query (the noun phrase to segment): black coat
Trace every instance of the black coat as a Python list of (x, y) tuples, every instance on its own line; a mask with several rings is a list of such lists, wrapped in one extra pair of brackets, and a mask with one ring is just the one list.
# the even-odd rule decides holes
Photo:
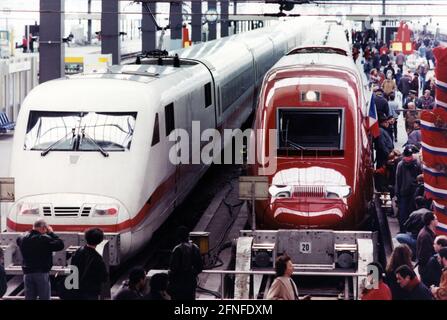
[(435, 253), (433, 246), (435, 238), (434, 232), (427, 227), (424, 227), (419, 233), (417, 240), (417, 254), (419, 269), (420, 274), (423, 274), (425, 267), (429, 260)]
[(394, 146), (393, 141), (391, 137), (388, 133), (386, 129), (387, 128), (380, 127), (380, 134), (378, 138), (376, 139), (375, 144), (376, 154), (377, 168), (381, 167), (386, 164), (389, 155), (392, 150), (393, 150)]
[(384, 278), (384, 282), (387, 284), (391, 291), (393, 300), (403, 300), (405, 297), (406, 292), (400, 286), (397, 282), (396, 276), (394, 272), (390, 273), (386, 273), (386, 277)]
[(430, 258), (426, 266), (425, 265), (424, 271), (421, 276), (423, 282), (428, 288), (432, 285), (439, 287), (441, 275), (442, 275), (442, 266), (439, 264), (438, 259), (436, 253), (434, 256), (430, 257)]
[(404, 296), (403, 297), (404, 300), (433, 300), (433, 296), (430, 290), (421, 282), (417, 279), (418, 283), (411, 291), (405, 290), (406, 291)]
[(383, 96), (377, 95), (374, 97), (374, 101), (376, 106), (377, 114), (384, 114), (387, 116), (391, 115), (390, 114), (390, 112), (388, 102)]
[(175, 300), (194, 300), (197, 283), (196, 277), (203, 270), (203, 264), (198, 246), (192, 243), (183, 242), (175, 247), (172, 252), (169, 270), (169, 275), (170, 293), (174, 301)]
[(397, 164), (396, 175), (396, 179), (395, 190), (397, 197), (403, 196), (404, 197), (413, 196), (417, 185), (416, 179), (418, 175), (422, 173), (421, 167), (417, 160), (413, 159), (411, 161), (407, 161), (404, 159)]
[(410, 84), (410, 90), (415, 90), (418, 95), (419, 89), (419, 77), (414, 77)]
[(94, 249), (85, 245), (77, 250), (72, 259), (71, 264), (77, 267), (79, 271), (79, 292), (82, 296), (84, 294), (100, 296), (102, 284), (106, 282), (108, 278), (108, 274), (106, 266), (100, 254)]
[(411, 80), (409, 77), (405, 76), (403, 76), (400, 80), (398, 84), (398, 90), (404, 95), (402, 96), (406, 96), (409, 94), (410, 88)]
[(405, 228), (408, 232), (411, 232), (413, 238), (416, 239), (420, 231), (424, 226), (423, 218), (425, 214), (426, 213), (431, 211), (425, 208), (422, 208), (412, 212), (409, 217), (405, 222), (404, 224)]
[(52, 233), (42, 234), (38, 231), (32, 230), (24, 236), (17, 239), (17, 243), (21, 251), (23, 259), (22, 267), (24, 274), (35, 273), (46, 273), (50, 271), (53, 265), (53, 257), (52, 253), (64, 249), (64, 243), (56, 234)]

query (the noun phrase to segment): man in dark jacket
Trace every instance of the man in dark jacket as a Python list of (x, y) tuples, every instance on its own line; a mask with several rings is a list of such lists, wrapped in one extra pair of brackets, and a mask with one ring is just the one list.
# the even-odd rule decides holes
[(49, 273), (53, 265), (53, 252), (64, 249), (64, 242), (54, 233), (52, 228), (43, 219), (39, 219), (33, 224), (33, 229), (25, 235), (17, 239), (17, 243), (20, 249), (23, 258), (22, 267), (24, 275), (25, 295), (25, 300), (35, 300), (39, 297), (40, 300), (49, 300), (51, 292)]
[(85, 233), (85, 239), (87, 244), (77, 250), (72, 259), (71, 264), (77, 267), (79, 272), (79, 289), (74, 295), (75, 298), (81, 300), (98, 300), (102, 289), (102, 285), (108, 280), (108, 274), (106, 266), (100, 254), (96, 251), (96, 247), (103, 241), (104, 237), (103, 231), (98, 228), (87, 229)]
[(415, 91), (417, 97), (419, 94), (419, 74), (417, 73), (415, 73), (413, 78), (410, 84), (410, 89)]
[(439, 252), (442, 248), (447, 248), (447, 237), (443, 235), (436, 237), (434, 243), (434, 249), (436, 254), (431, 257), (428, 262), (426, 266), (423, 274), (421, 274), (421, 278), (424, 284), (428, 287), (434, 286), (438, 287), (439, 285), (443, 267), (440, 259)]
[(436, 234), (436, 227), (438, 223), (437, 217), (434, 213), (430, 212), (424, 215), (424, 227), (419, 233), (417, 240), (417, 255), (419, 271), (419, 274), (424, 274), (425, 268), (431, 256), (435, 255), (434, 247), (433, 247)]
[(414, 272), (408, 265), (403, 265), (396, 269), (396, 276), (398, 284), (405, 290), (404, 300), (433, 300), (433, 296), (429, 289), (421, 282)]
[(411, 77), (412, 76), (408, 73), (405, 73), (397, 84), (398, 85), (398, 89), (402, 94), (402, 100), (403, 108), (405, 108), (406, 102), (405, 104), (408, 95), (410, 91)]
[(172, 252), (169, 270), (170, 293), (174, 301), (175, 300), (195, 300), (195, 295), (197, 283), (197, 275), (203, 270), (203, 264), (199, 248), (193, 243), (189, 241), (189, 234), (187, 228), (182, 226), (178, 230), (178, 237), (180, 244), (175, 247)]
[(421, 174), (421, 167), (417, 160), (413, 157), (414, 147), (409, 145), (405, 147), (403, 154), (403, 158), (397, 166), (396, 173), (396, 177), (395, 192), (397, 197), (399, 214), (398, 218), (400, 229), (400, 233), (405, 233), (406, 231), (404, 224), (408, 218), (411, 211), (414, 193), (416, 186), (416, 179), (419, 174)]
[(374, 101), (376, 106), (377, 114), (385, 114), (386, 118), (387, 117), (391, 115), (390, 112), (388, 102), (386, 98), (384, 98), (384, 94), (383, 89), (379, 88), (378, 88), (373, 92), (375, 92)]
[(379, 117), (380, 133), (379, 137), (375, 140), (376, 158), (377, 163), (375, 167), (379, 168), (383, 167), (387, 163), (389, 155), (393, 150), (394, 146), (393, 141), (391, 137), (388, 132), (388, 129), (390, 124), (388, 118), (384, 113), (380, 114), (379, 112)]
[(406, 233), (401, 233), (397, 234), (395, 238), (399, 243), (406, 244), (411, 248), (414, 260), (416, 257), (416, 244), (418, 235), (420, 231), (424, 226), (423, 218), (426, 213), (431, 211), (425, 207), (426, 205), (426, 198), (420, 196), (415, 199), (416, 210), (412, 212), (407, 220), (405, 221), (404, 226), (406, 230)]

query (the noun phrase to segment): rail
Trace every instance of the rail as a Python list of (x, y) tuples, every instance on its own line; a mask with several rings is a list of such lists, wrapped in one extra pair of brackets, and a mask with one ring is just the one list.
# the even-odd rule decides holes
[(129, 53), (123, 54), (121, 56), (121, 62), (128, 60), (135, 59), (142, 53), (140, 52), (131, 52), (133, 53)]

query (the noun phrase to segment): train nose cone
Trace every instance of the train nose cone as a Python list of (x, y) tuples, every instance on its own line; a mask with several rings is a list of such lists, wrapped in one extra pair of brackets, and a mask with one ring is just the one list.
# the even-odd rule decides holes
[(343, 221), (348, 206), (342, 201), (337, 201), (325, 199), (292, 198), (290, 199), (275, 199), (271, 206), (271, 210), (272, 218), (281, 225), (293, 226), (295, 228), (334, 228)]
[(334, 228), (342, 222), (347, 214), (347, 199), (350, 195), (352, 189), (347, 184), (345, 176), (340, 172), (334, 169), (313, 166), (305, 168), (298, 168), (294, 167), (278, 171), (274, 176), (272, 180), (272, 184), (269, 190), (270, 197), (269, 214), (274, 223), (284, 227), (301, 228)]

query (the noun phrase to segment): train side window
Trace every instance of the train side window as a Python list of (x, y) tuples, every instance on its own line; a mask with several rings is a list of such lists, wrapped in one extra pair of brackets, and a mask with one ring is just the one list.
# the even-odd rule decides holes
[(166, 106), (165, 107), (165, 120), (166, 136), (170, 136), (169, 135), (175, 128), (174, 109), (174, 104), (172, 103)]
[(212, 103), (211, 88), (211, 84), (210, 82), (206, 84), (205, 84), (204, 88), (205, 98), (205, 108), (209, 107)]
[(154, 125), (153, 135), (152, 138), (152, 142), (151, 146), (155, 146), (160, 140), (159, 122), (159, 118), (158, 113), (156, 113)]

